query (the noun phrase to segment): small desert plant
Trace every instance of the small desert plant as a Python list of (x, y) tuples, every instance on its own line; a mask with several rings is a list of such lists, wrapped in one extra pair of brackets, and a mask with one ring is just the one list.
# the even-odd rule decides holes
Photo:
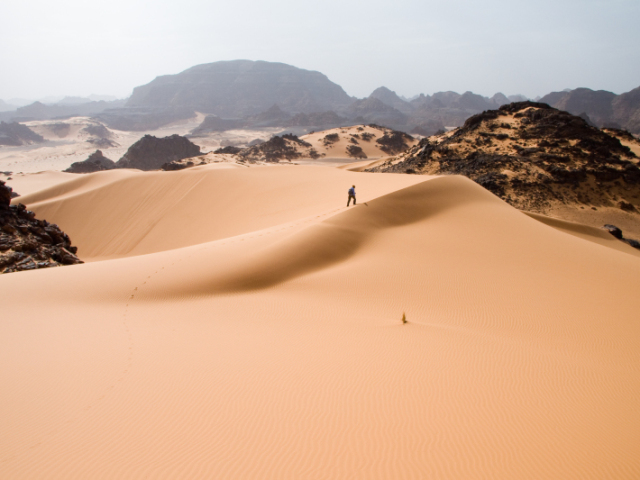
[(402, 322), (403, 324), (407, 324), (408, 322), (406, 318), (406, 315), (403, 311)]

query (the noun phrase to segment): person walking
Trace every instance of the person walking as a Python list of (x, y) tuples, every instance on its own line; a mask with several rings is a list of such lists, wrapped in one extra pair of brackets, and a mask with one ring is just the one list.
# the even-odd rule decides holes
[(355, 185), (353, 185), (348, 191), (348, 200), (347, 207), (348, 207), (351, 201), (351, 199), (353, 199), (354, 207), (356, 204), (356, 200)]

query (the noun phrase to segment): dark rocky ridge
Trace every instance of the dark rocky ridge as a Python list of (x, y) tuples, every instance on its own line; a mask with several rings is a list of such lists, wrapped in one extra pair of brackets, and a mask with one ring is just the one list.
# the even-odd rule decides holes
[(464, 125), (452, 134), (424, 139), (406, 153), (369, 171), (429, 174), (461, 174), (467, 176), (518, 208), (544, 213), (552, 203), (618, 207), (627, 211), (635, 211), (640, 205), (640, 170), (637, 157), (629, 148), (621, 144), (619, 139), (589, 125), (584, 119), (540, 103), (522, 102), (502, 106), (499, 110), (487, 111), (469, 118)]
[(166, 163), (200, 155), (200, 147), (194, 144), (184, 137), (175, 134), (161, 139), (151, 135), (146, 135), (131, 146), (122, 158), (116, 162), (115, 168), (132, 168), (146, 171), (159, 169)]
[(76, 256), (77, 248), (72, 246), (69, 238), (56, 224), (50, 224), (46, 221), (36, 219), (34, 213), (28, 210), (23, 204), (10, 205), (13, 190), (0, 180), (0, 273), (6, 273), (84, 263)]
[(20, 146), (44, 142), (44, 138), (38, 134), (34, 132), (28, 127), (19, 123), (10, 123), (0, 122), (0, 145), (11, 146)]
[(99, 171), (115, 169), (117, 164), (104, 156), (101, 150), (97, 150), (84, 161), (71, 163), (71, 166), (63, 171), (69, 173), (91, 173)]

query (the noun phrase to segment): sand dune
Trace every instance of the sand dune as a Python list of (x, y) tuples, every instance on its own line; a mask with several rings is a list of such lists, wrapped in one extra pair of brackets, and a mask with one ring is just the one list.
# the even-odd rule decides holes
[[(176, 172), (100, 172), (64, 182), (22, 198), (42, 216), (60, 224), (94, 263), (0, 276), (3, 310), (0, 326), (1, 385), (0, 478), (230, 478), (631, 479), (640, 477), (640, 350), (639, 296), (640, 260), (632, 248), (585, 226), (524, 215), (466, 178), (368, 174), (330, 168), (293, 166), (226, 169), (202, 167)], [(361, 201), (356, 208), (344, 209), (345, 189), (356, 182)]]

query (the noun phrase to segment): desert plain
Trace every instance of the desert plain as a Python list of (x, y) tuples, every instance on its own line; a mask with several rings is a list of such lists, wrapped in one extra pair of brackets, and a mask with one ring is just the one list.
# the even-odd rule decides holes
[[(362, 173), (362, 162), (352, 165), (264, 165), (210, 164), (173, 172), (116, 170), (80, 175), (52, 172), (18, 176), (8, 183), (23, 195), (18, 200), (68, 233), (86, 264), (0, 275), (2, 314), (0, 322), (0, 479), (274, 478), (461, 479), (631, 479), (640, 477), (640, 321), (640, 252), (598, 228), (521, 212), (465, 177)], [(346, 190), (356, 184), (358, 206), (346, 208)]]

